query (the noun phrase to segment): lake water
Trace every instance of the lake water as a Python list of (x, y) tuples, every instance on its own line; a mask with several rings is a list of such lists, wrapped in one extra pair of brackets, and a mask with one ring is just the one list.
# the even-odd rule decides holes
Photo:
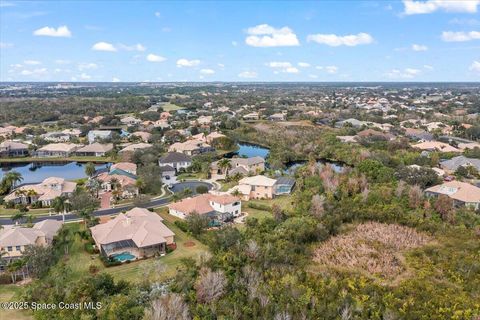
[[(68, 180), (72, 180), (86, 177), (85, 170), (85, 163), (71, 162), (34, 162), (30, 163), (0, 163), (0, 179), (8, 172), (13, 170), (18, 172), (22, 175), (23, 179), (22, 183), (38, 183), (49, 177), (60, 177)], [(106, 168), (109, 164), (95, 164), (96, 170)]]
[(239, 148), (235, 153), (232, 154), (242, 157), (248, 157), (248, 158), (252, 157), (259, 156), (263, 158), (266, 158), (269, 152), (269, 149), (253, 144), (245, 143), (240, 143), (238, 144)]
[[(269, 149), (258, 145), (247, 143), (238, 143), (239, 148), (236, 152), (231, 154), (230, 156), (236, 155), (243, 157), (252, 157), (259, 156), (265, 159), (268, 155)], [(293, 175), (298, 168), (304, 165), (307, 161), (296, 161), (287, 164), (286, 166), (285, 173)], [(327, 164), (331, 165), (334, 171), (339, 173), (343, 171), (344, 165), (340, 163), (326, 160), (318, 160), (317, 163), (320, 166)]]

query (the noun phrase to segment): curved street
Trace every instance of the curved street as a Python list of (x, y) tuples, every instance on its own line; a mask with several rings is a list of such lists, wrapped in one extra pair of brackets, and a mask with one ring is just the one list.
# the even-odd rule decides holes
[[(196, 195), (196, 187), (201, 185), (205, 185), (210, 190), (215, 186), (212, 183), (203, 181), (185, 181), (173, 185), (171, 189), (175, 193), (181, 192), (187, 188), (192, 190), (192, 195)], [(134, 207), (135, 206), (132, 204), (120, 206), (113, 208), (97, 210), (93, 212), (93, 216), (98, 217), (109, 215), (117, 214), (121, 212), (127, 211)], [(168, 197), (156, 199), (152, 199), (148, 204), (143, 207), (147, 208), (153, 208), (165, 205), (171, 202), (173, 196), (168, 196)], [(56, 214), (49, 216), (48, 215), (35, 217), (33, 223), (49, 219), (58, 220), (62, 220), (64, 216)], [(65, 222), (79, 220), (81, 219), (77, 214), (73, 213), (68, 213), (64, 215), (65, 219)], [(0, 218), (0, 225), (6, 225), (13, 224), (12, 220), (8, 218)]]

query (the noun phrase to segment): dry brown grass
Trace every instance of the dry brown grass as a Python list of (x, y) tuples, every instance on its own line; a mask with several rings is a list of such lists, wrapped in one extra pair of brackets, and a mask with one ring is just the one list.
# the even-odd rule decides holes
[(401, 274), (405, 269), (402, 263), (402, 251), (422, 246), (433, 240), (428, 236), (418, 232), (411, 228), (398, 225), (370, 222), (356, 226), (354, 230), (345, 234), (334, 237), (325, 242), (315, 250), (314, 259), (317, 262), (330, 267), (336, 267), (352, 269), (359, 269), (383, 278), (393, 278)]

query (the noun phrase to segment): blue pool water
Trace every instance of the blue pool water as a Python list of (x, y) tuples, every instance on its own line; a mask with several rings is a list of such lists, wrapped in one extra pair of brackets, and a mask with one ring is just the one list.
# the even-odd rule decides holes
[(127, 252), (125, 252), (121, 253), (112, 255), (113, 259), (118, 260), (116, 261), (124, 262), (128, 260), (134, 260), (136, 257), (133, 255)]

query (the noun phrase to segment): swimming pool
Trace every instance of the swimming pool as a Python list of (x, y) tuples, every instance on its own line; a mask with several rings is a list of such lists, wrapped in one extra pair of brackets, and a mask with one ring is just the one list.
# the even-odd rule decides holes
[(125, 252), (121, 253), (115, 254), (111, 256), (112, 258), (118, 261), (123, 262), (131, 260), (135, 260), (136, 258), (137, 257), (133, 255), (128, 252)]

